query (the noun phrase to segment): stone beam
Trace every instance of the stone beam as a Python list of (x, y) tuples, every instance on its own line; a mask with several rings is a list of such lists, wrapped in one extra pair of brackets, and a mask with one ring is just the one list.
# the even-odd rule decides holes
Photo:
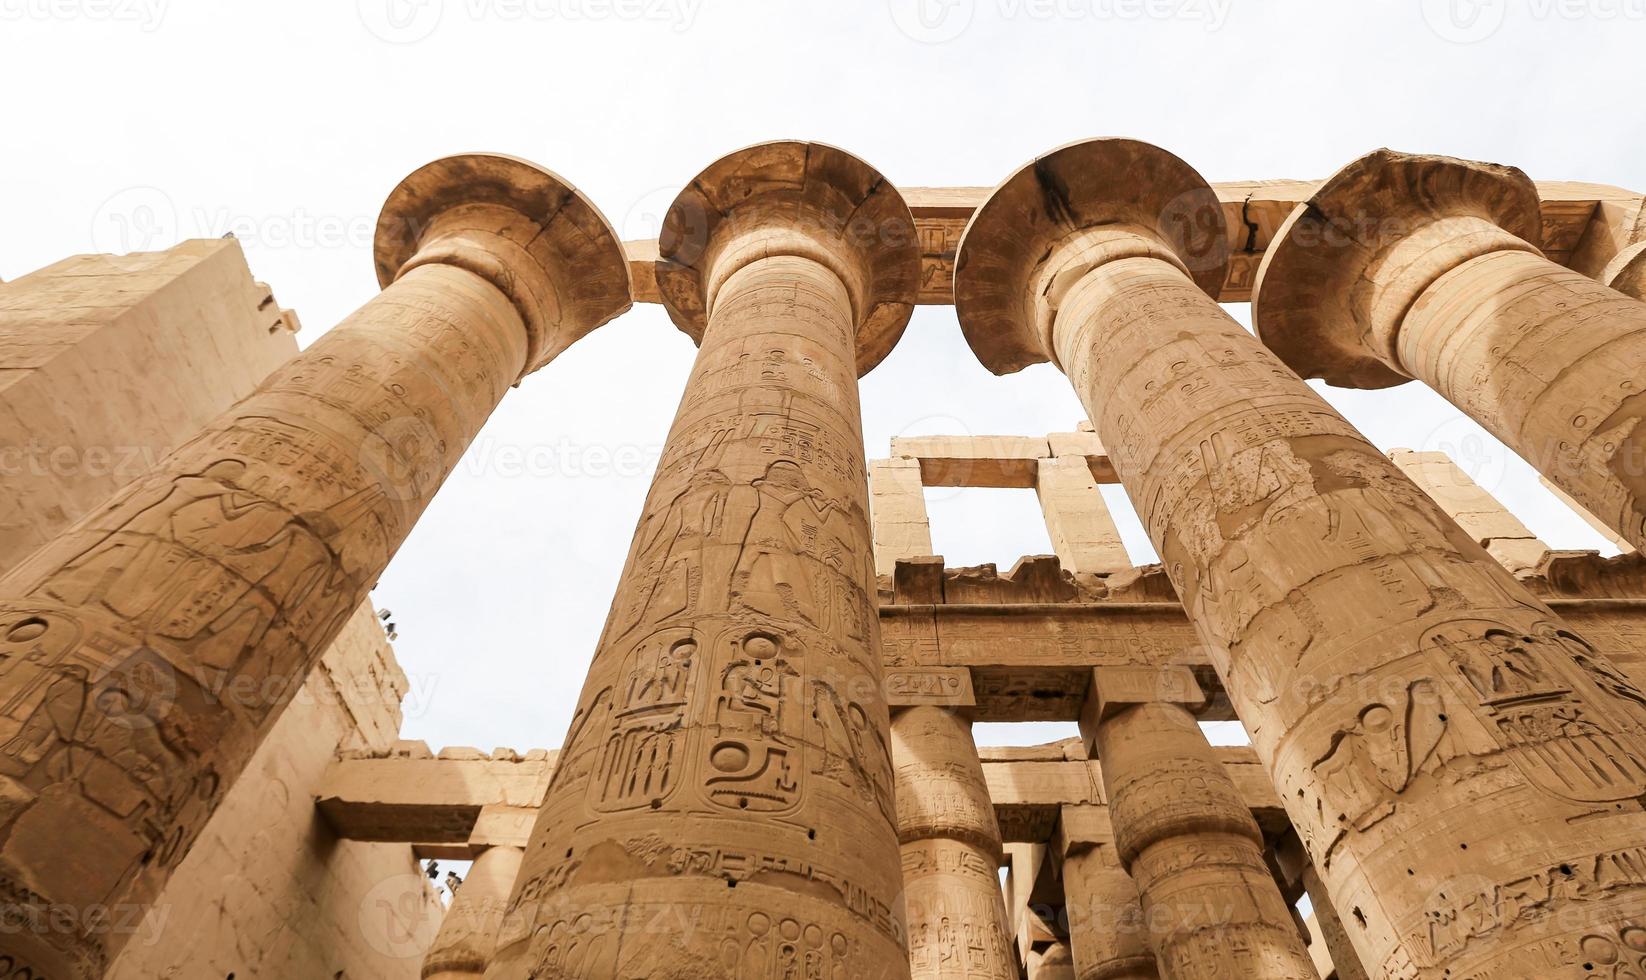
[[(1544, 252), (1553, 260), (1597, 279), (1616, 254), (1638, 240), (1643, 195), (1614, 186), (1571, 181), (1541, 181), (1536, 184), (1540, 199)], [(1224, 212), (1231, 255), (1230, 265), (1218, 298), (1221, 302), (1248, 302), (1259, 264), (1274, 234), (1296, 206), (1309, 198), (1319, 181), (1272, 180), (1221, 182), (1212, 185)], [(952, 304), (953, 264), (960, 237), (974, 210), (987, 198), (991, 188), (908, 188), (902, 192), (914, 216), (922, 258), (919, 303), (928, 305)], [(653, 267), (658, 249), (655, 239), (624, 242), (631, 269), (636, 302), (660, 303)]]
[[(443, 749), (437, 756), (422, 742), (400, 742), (387, 757), (344, 756), (334, 762), (317, 792), (316, 806), (330, 827), (343, 839), (411, 843), (425, 856), (467, 857), (491, 846), (521, 846), (520, 833), (508, 821), (514, 810), (534, 814), (543, 797), (558, 754), (556, 750), (535, 750), (520, 755), (503, 749), (490, 756), (472, 749)], [(1085, 758), (1078, 738), (1040, 746), (978, 749), (985, 780), (1004, 842), (1044, 843), (1051, 840), (1064, 805), (1104, 805), (1100, 764)], [(1219, 747), (1213, 750), (1264, 830), (1279, 833), (1287, 824), (1280, 802), (1251, 749), (1243, 747)]]
[[(1140, 594), (1168, 601), (1111, 600), (1070, 581), (1052, 557), (1025, 558), (1010, 574), (997, 575), (992, 565), (974, 569), (941, 569), (939, 560), (898, 563), (896, 602), (882, 602), (880, 613), (887, 675), (964, 669), (969, 672), (976, 721), (1078, 721), (1093, 666), (1182, 666), (1191, 669), (1209, 699), (1196, 713), (1201, 721), (1236, 719), (1202, 641), (1155, 569), (1099, 578), (1115, 594)], [(1533, 575), (1521, 581), (1603, 650), (1631, 677), (1646, 680), (1646, 560), (1634, 555), (1606, 560), (1593, 553), (1556, 553)], [(921, 589), (904, 588), (917, 578)]]
[(343, 755), (332, 765), (316, 792), (316, 807), (339, 837), (360, 841), (405, 842), (417, 845), (424, 856), (471, 857), (471, 837), (479, 832), (485, 839), (472, 847), (473, 853), (493, 845), (523, 847), (538, 806), (542, 801), (558, 755), (557, 751), (535, 750), (521, 754), (502, 748), (489, 755), (472, 748), (445, 748), (435, 755), (423, 741), (400, 741), (387, 756)]

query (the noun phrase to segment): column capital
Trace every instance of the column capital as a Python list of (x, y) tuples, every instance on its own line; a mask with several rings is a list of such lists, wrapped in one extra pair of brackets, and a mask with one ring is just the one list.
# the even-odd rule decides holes
[(1634, 298), (1646, 300), (1646, 240), (1641, 240), (1623, 249), (1606, 266), (1600, 278), (1605, 285)]
[(660, 298), (676, 326), (700, 344), (718, 292), (731, 276), (754, 260), (777, 255), (797, 255), (831, 268), (845, 285), (852, 300), (858, 374), (862, 376), (883, 360), (901, 337), (918, 294), (921, 256), (913, 216), (899, 191), (869, 164), (836, 147), (814, 142), (773, 141), (735, 151), (710, 164), (678, 194), (664, 220), (655, 267)]
[(1051, 359), (1050, 325), (1056, 311), (1056, 298), (1085, 272), (1108, 261), (1149, 256), (1176, 265), (1203, 290), (1215, 297), (1224, 279), (1229, 258), (1226, 224), (1215, 190), (1191, 167), (1173, 154), (1147, 143), (1123, 138), (1101, 138), (1068, 144), (1031, 161), (1002, 182), (973, 216), (962, 237), (955, 262), (955, 308), (968, 343), (987, 369), (1005, 375)]
[(521, 378), (543, 366), (578, 339), (627, 310), (632, 304), (628, 264), (618, 235), (598, 209), (568, 181), (529, 161), (501, 154), (475, 153), (445, 157), (425, 165), (403, 179), (388, 196), (377, 222), (374, 252), (379, 284), (385, 288), (409, 270), (427, 264), (446, 264), (470, 271), (502, 290), (518, 311), (528, 331), (527, 355)]
[(1381, 149), (1356, 159), (1326, 181), (1284, 221), (1260, 264), (1252, 303), (1254, 327), (1262, 341), (1300, 375), (1347, 387), (1386, 388), (1409, 381), (1393, 345), (1402, 320), (1417, 298), (1443, 275), (1472, 259), (1497, 251), (1539, 251), (1541, 224), (1539, 197), (1534, 183), (1518, 168), (1447, 157)]

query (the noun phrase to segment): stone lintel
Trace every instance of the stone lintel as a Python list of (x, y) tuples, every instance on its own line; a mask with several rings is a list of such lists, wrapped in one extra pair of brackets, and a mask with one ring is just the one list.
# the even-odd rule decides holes
[[(1642, 194), (1608, 185), (1568, 181), (1538, 181), (1544, 249), (1551, 259), (1596, 278), (1616, 254), (1637, 239), (1635, 221), (1642, 208)], [(1217, 299), (1224, 303), (1249, 301), (1258, 266), (1276, 231), (1297, 205), (1309, 199), (1319, 181), (1262, 180), (1213, 183), (1228, 229), (1231, 262)], [(920, 305), (952, 304), (953, 264), (961, 235), (974, 210), (988, 197), (992, 188), (906, 188), (901, 193), (912, 211), (921, 251)], [(657, 250), (656, 241), (632, 241), (623, 243), (630, 261), (636, 302), (660, 303), (652, 266)]]
[[(554, 766), (554, 753), (529, 753), (524, 758), (473, 758), (470, 751), (451, 752), (451, 757), (429, 757), (426, 747), (385, 757), (343, 757), (334, 762), (315, 793), (319, 811), (339, 836), (346, 839), (469, 847), (471, 834), (488, 808), (501, 806), (534, 810), (540, 805)], [(499, 838), (486, 844), (509, 842)]]
[[(522, 846), (545, 791), (552, 764), (539, 755), (533, 762), (500, 763), (493, 759), (341, 758), (334, 762), (317, 793), (317, 807), (337, 835), (343, 839), (410, 843), (426, 856), (465, 859), (492, 845)], [(1052, 841), (1067, 807), (1103, 807), (1102, 774), (1097, 761), (1067, 758), (1073, 739), (1044, 746), (979, 749), (984, 774), (1004, 841), (1038, 843)], [(1214, 749), (1262, 826), (1273, 831), (1285, 826), (1278, 798), (1250, 748), (1221, 747)]]
[(1049, 443), (1045, 437), (992, 436), (931, 436), (927, 437), (898, 437), (891, 440), (892, 456), (919, 460), (923, 486), (930, 487), (1035, 488), (1039, 460), (1051, 455)]

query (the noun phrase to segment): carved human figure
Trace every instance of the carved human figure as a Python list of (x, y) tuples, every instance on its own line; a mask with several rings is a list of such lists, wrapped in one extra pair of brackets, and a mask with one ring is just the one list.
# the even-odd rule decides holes
[(892, 756), (896, 781), (897, 823), (909, 923), (911, 975), (915, 978), (952, 978), (956, 980), (1016, 980), (1018, 972), (999, 876), (1002, 854), (1001, 840), (969, 721), (952, 708), (922, 705), (896, 709), (892, 722)]
[(568, 737), (536, 825), (489, 978), (544, 976), (906, 977), (908, 973), (877, 622), (868, 610), (875, 583), (856, 378), (884, 357), (906, 322), (919, 271), (911, 216), (896, 191), (863, 163), (838, 150), (813, 144), (777, 143), (743, 150), (712, 165), (680, 194), (666, 220), (656, 278), (669, 313), (700, 345)]
[[(1646, 539), (1646, 400), (1637, 366), (1646, 360), (1646, 302), (1551, 261), (1541, 253), (1541, 215), (1537, 187), (1518, 169), (1444, 157), (1378, 150), (1344, 167), (1294, 210), (1265, 253), (1252, 306), (1258, 335), (1298, 373), (1350, 387), (1382, 388), (1419, 378), (1498, 437), (1637, 549)], [(1607, 274), (1619, 288), (1628, 289), (1622, 267), (1645, 268), (1637, 250)]]
[[(1227, 239), (1217, 194), (1185, 163), (1159, 149), (1129, 140), (1093, 140), (1049, 153), (1004, 183), (972, 219), (957, 256), (956, 304), (967, 339), (989, 369), (1002, 373), (1050, 358), (1069, 376), (1153, 542), (1367, 969), (1379, 976), (1578, 978), (1585, 936), (1611, 934), (1646, 917), (1646, 889), (1595, 890), (1580, 900), (1551, 896), (1536, 915), (1518, 914), (1499, 897), (1513, 884), (1625, 850), (1646, 833), (1646, 710), (1604, 655), (1502, 569), (1333, 409), (1210, 298), (1225, 273)], [(1458, 901), (1460, 880), (1490, 882), (1489, 923), (1440, 948), (1429, 937), (1434, 905)], [(1585, 648), (1585, 663), (1560, 650), (1565, 636)]]
[(130, 932), (101, 926), (113, 908), (136, 916), (152, 900), (314, 662), (357, 607), (444, 478), (509, 386), (629, 304), (627, 269), (619, 242), (593, 208), (553, 174), (512, 158), (472, 154), (439, 161), (412, 174), (391, 195), (380, 219), (377, 258), (383, 291), (157, 466), (0, 579), (0, 887), (20, 917), (55, 915), (52, 928), (6, 929), (0, 936), (0, 956), (25, 974), (55, 978), (99, 978)]

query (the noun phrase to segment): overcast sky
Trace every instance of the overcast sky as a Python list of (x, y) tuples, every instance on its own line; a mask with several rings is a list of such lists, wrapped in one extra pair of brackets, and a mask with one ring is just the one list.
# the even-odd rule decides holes
[[(358, 0), (0, 0), (0, 77), (6, 82), (0, 153), (0, 277), (9, 280), (72, 253), (160, 248), (182, 238), (238, 234), (254, 272), (302, 316), (306, 345), (376, 292), (369, 239), (379, 204), (400, 178), (427, 160), (460, 151), (495, 150), (531, 158), (578, 184), (629, 239), (649, 237), (677, 189), (718, 155), (756, 141), (790, 137), (831, 142), (860, 155), (899, 185), (992, 185), (1037, 153), (1075, 138), (1118, 134), (1155, 142), (1185, 158), (1211, 180), (1321, 177), (1379, 145), (1515, 164), (1535, 177), (1646, 186), (1646, 115), (1639, 108), (1646, 0), (860, 0)], [(694, 351), (658, 306), (641, 306), (582, 341), (507, 397), (395, 559), (374, 598), (399, 624), (398, 656), (414, 683), (404, 732), (434, 745), (555, 746), (564, 733)], [(949, 307), (919, 308), (899, 348), (862, 383), (868, 455), (884, 457), (895, 434), (1039, 434), (1070, 429), (1084, 415), (1064, 378), (1046, 366), (995, 379), (971, 357)], [(1378, 446), (1462, 449), (1475, 475), (1553, 547), (1610, 548), (1539, 486), (1531, 470), (1431, 392), (1416, 384), (1381, 392), (1325, 392)], [(1050, 551), (1032, 491), (949, 491), (931, 493), (934, 544), (954, 567)], [(1153, 555), (1118, 487), (1109, 495), (1136, 561)], [(989, 725), (980, 742), (1040, 741), (1044, 727)]]

